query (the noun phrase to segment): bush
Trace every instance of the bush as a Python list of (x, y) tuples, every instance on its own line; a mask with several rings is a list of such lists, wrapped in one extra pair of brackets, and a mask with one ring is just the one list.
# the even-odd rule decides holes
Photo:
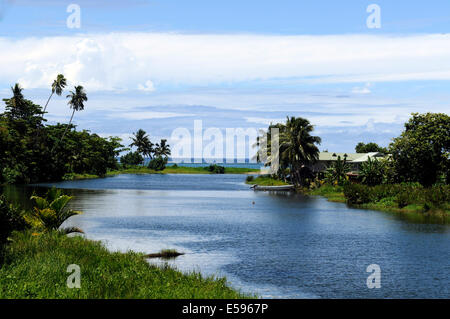
[(142, 164), (144, 160), (142, 156), (137, 152), (130, 152), (120, 158), (120, 163), (125, 167), (128, 165), (134, 166), (132, 165), (138, 165)]
[(3, 253), (3, 248), (6, 243), (8, 238), (12, 233), (14, 231), (18, 231), (26, 229), (26, 224), (24, 218), (23, 219), (24, 212), (16, 207), (7, 202), (4, 196), (0, 196), (0, 263), (2, 260)]
[(160, 156), (159, 157), (153, 158), (150, 162), (148, 166), (148, 168), (156, 171), (161, 171), (165, 169), (168, 161), (168, 158), (164, 158)]
[(206, 167), (207, 170), (212, 173), (217, 174), (224, 174), (225, 172), (225, 167), (214, 164), (209, 165), (211, 166)]
[(252, 175), (248, 175), (246, 178), (246, 182), (252, 182), (254, 180), (254, 176)]
[(346, 184), (344, 187), (344, 194), (346, 199), (349, 204), (362, 204), (369, 203), (371, 200), (371, 196), (370, 188), (367, 186), (362, 185), (358, 184)]

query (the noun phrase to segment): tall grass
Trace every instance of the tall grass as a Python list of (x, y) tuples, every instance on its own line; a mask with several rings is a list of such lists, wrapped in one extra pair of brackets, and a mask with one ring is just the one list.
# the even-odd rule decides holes
[[(197, 273), (184, 274), (169, 267), (160, 267), (151, 265), (146, 262), (143, 254), (131, 252), (126, 253), (110, 252), (100, 243), (88, 240), (81, 237), (68, 237), (56, 232), (37, 234), (30, 232), (14, 233), (12, 243), (6, 247), (4, 263), (0, 269), (0, 298), (188, 298), (241, 298), (245, 296), (227, 286), (226, 280), (222, 278), (204, 277)], [(78, 264), (81, 269), (81, 289), (69, 289), (66, 284), (69, 275), (66, 271), (69, 264)]]

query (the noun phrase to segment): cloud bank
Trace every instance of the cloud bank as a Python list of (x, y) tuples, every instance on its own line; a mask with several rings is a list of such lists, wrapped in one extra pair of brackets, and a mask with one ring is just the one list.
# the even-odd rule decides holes
[(426, 80), (450, 80), (450, 34), (432, 34), (401, 36), (371, 35), (287, 36), (240, 34), (226, 35), (208, 34), (134, 33), (109, 33), (102, 34), (14, 39), (0, 37), (0, 82), (5, 85), (17, 80), (27, 88), (47, 88), (57, 74), (62, 72), (73, 83), (84, 84), (90, 91), (101, 90), (139, 90), (150, 92), (157, 90), (159, 85), (209, 85), (280, 79), (289, 80), (327, 83)]

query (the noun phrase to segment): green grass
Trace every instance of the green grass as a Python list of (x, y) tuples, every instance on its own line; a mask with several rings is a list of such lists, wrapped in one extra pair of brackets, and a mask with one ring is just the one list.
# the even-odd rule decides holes
[[(100, 243), (88, 240), (81, 237), (68, 237), (56, 232), (37, 235), (30, 232), (14, 233), (13, 242), (6, 248), (5, 257), (5, 262), (0, 269), (0, 298), (132, 298), (154, 298), (158, 299), (173, 298), (245, 298), (246, 296), (228, 287), (225, 278), (204, 277), (197, 273), (184, 274), (167, 266), (161, 267), (148, 264), (145, 259), (143, 254), (131, 252), (126, 253), (110, 252)], [(67, 267), (72, 264), (79, 265), (81, 270), (81, 289), (69, 289), (66, 283), (68, 278)]]
[(343, 190), (343, 187), (339, 186), (335, 186), (327, 185), (326, 184), (318, 188), (316, 188), (312, 190), (304, 190), (304, 192), (308, 195), (314, 195), (326, 197), (329, 201), (345, 203), (346, 201)]
[(248, 181), (246, 181), (246, 183), (251, 185), (270, 186), (276, 186), (289, 185), (289, 183), (287, 183), (281, 180), (273, 178), (267, 175), (262, 175), (257, 177), (252, 180)]

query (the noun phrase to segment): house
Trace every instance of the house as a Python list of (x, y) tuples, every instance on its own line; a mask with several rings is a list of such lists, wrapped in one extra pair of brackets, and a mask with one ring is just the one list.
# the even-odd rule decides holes
[(320, 173), (325, 171), (329, 167), (340, 157), (341, 161), (345, 158), (347, 162), (350, 166), (350, 170), (352, 174), (358, 174), (361, 164), (368, 161), (368, 159), (383, 158), (386, 156), (382, 153), (377, 152), (365, 153), (342, 153), (324, 152), (320, 152), (318, 161), (314, 164), (308, 167), (315, 173)]

